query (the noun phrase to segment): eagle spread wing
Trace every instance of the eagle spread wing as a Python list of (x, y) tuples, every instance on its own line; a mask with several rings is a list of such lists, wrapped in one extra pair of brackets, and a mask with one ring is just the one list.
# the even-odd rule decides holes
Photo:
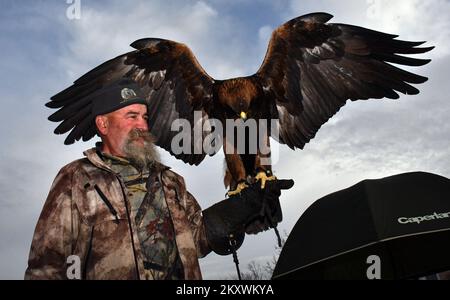
[(301, 148), (313, 138), (321, 126), (329, 120), (349, 100), (390, 98), (395, 99), (399, 98), (398, 92), (405, 94), (419, 94), (418, 90), (409, 84), (424, 83), (428, 79), (400, 69), (388, 63), (412, 66), (422, 66), (431, 60), (416, 59), (402, 56), (397, 54), (415, 54), (424, 53), (434, 48), (416, 48), (424, 42), (411, 42), (396, 40), (397, 36), (345, 24), (326, 24), (333, 17), (325, 13), (315, 13), (293, 19), (278, 28), (273, 32), (263, 64), (255, 75), (261, 82), (266, 93), (274, 99), (276, 107), (274, 119), (279, 118), (279, 141), (286, 144), (292, 149)]
[[(390, 98), (395, 99), (399, 97), (398, 92), (405, 94), (418, 94), (418, 90), (410, 84), (424, 83), (427, 78), (399, 69), (390, 63), (412, 66), (421, 66), (431, 61), (403, 56), (399, 54), (416, 54), (428, 52), (434, 47), (418, 48), (423, 43), (397, 40), (397, 36), (350, 25), (326, 23), (333, 17), (325, 13), (314, 13), (294, 19), (282, 25), (273, 32), (265, 59), (257, 73), (243, 81), (253, 89), (261, 89), (254, 95), (262, 95), (270, 101), (272, 109), (268, 113), (272, 119), (279, 119), (279, 142), (284, 143), (293, 149), (302, 148), (313, 138), (321, 126), (325, 123), (349, 100)], [(207, 155), (214, 155), (201, 145), (214, 126), (213, 119), (221, 114), (222, 104), (215, 91), (218, 85), (227, 88), (226, 81), (216, 81), (205, 72), (187, 46), (168, 40), (150, 38), (138, 40), (130, 45), (136, 50), (117, 57), (102, 64), (75, 81), (72, 86), (52, 97), (47, 107), (60, 109), (48, 118), (52, 121), (62, 122), (55, 130), (56, 135), (71, 131), (64, 143), (69, 144), (81, 139), (88, 140), (97, 134), (91, 108), (97, 91), (124, 78), (131, 78), (140, 85), (148, 101), (149, 127), (158, 145), (185, 162), (198, 165)], [(190, 127), (190, 152), (174, 153), (171, 146), (173, 138), (180, 133), (172, 128), (173, 122), (178, 119), (188, 120)], [(197, 137), (195, 125), (204, 125), (201, 138)], [(194, 120), (194, 111), (202, 111), (201, 120)], [(263, 105), (261, 99), (249, 99), (256, 105)], [(229, 95), (236, 94), (231, 83)], [(230, 83), (241, 82), (231, 79)]]
[[(206, 155), (201, 144), (196, 146), (202, 141), (191, 139), (191, 153), (173, 153), (171, 146), (172, 138), (180, 132), (171, 130), (172, 123), (178, 119), (189, 120), (193, 132), (195, 127), (193, 122), (208, 123), (212, 105), (213, 85), (214, 81), (200, 66), (190, 49), (183, 44), (161, 39), (148, 38), (135, 41), (131, 46), (136, 50), (117, 57), (102, 64), (75, 81), (73, 85), (54, 96), (45, 106), (60, 109), (49, 117), (50, 121), (58, 122), (63, 121), (55, 130), (55, 134), (63, 134), (72, 130), (65, 140), (65, 144), (71, 144), (80, 139), (88, 140), (96, 134), (94, 119), (91, 114), (92, 101), (94, 100), (96, 91), (125, 77), (131, 78), (139, 84), (150, 104), (148, 108), (149, 127), (157, 145), (165, 149), (179, 159), (191, 164), (199, 164)], [(194, 111), (202, 111), (202, 119), (194, 120)], [(203, 137), (209, 134), (208, 126), (205, 126), (206, 130), (202, 130)]]

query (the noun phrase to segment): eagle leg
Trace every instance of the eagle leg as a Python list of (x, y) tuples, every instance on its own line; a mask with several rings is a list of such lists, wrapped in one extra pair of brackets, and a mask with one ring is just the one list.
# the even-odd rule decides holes
[(267, 171), (259, 171), (255, 177), (256, 181), (261, 181), (261, 189), (264, 189), (267, 181), (272, 181), (277, 179), (272, 173), (270, 170), (265, 170)]
[(225, 157), (225, 174), (224, 181), (225, 187), (232, 189), (237, 188), (237, 184), (245, 181), (246, 177), (246, 171), (241, 157), (238, 153), (237, 149), (225, 138), (225, 142), (223, 146)]
[(247, 183), (244, 181), (243, 181), (239, 183), (238, 184), (235, 190), (231, 191), (230, 191), (226, 194), (230, 197), (241, 193), (242, 191), (243, 190), (248, 187)]

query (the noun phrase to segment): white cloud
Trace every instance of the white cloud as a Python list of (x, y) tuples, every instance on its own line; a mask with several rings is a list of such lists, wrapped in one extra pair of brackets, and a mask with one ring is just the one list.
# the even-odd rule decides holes
[(135, 40), (145, 37), (158, 37), (185, 43), (193, 51), (200, 63), (210, 75), (218, 79), (243, 75), (243, 70), (236, 56), (241, 51), (238, 42), (230, 29), (231, 24), (227, 22), (227, 16), (220, 16), (216, 10), (205, 2), (201, 1), (177, 2), (177, 5), (172, 5), (162, 1), (136, 1), (131, 5), (123, 5), (121, 1), (114, 1), (114, 5), (110, 5), (101, 10), (97, 7), (91, 7), (86, 3), (82, 8), (82, 18), (78, 21), (71, 21), (63, 20), (63, 24), (72, 36), (67, 54), (61, 58), (61, 63), (67, 71), (70, 78), (75, 79), (88, 70), (108, 59), (133, 50), (128, 45)]
[(274, 29), (270, 26), (266, 25), (264, 26), (263, 26), (259, 29), (258, 36), (261, 42), (263, 42), (266, 46), (267, 47), (268, 42), (270, 39), (272, 33)]
[(352, 24), (390, 33), (400, 35), (400, 39), (428, 41), (430, 45), (439, 46), (431, 55), (436, 58), (443, 57), (449, 54), (450, 49), (447, 41), (450, 34), (450, 17), (446, 14), (442, 12), (450, 11), (450, 2), (446, 0), (399, 0), (395, 1), (383, 0), (362, 0), (332, 1), (320, 0), (316, 1), (308, 0), (292, 0), (291, 3), (290, 17), (304, 13), (319, 11), (329, 12), (335, 16), (330, 22)]
[(380, 29), (378, 30), (400, 34), (400, 39), (427, 40), (429, 44), (438, 46), (433, 53), (433, 57), (442, 57), (449, 54), (450, 49), (447, 41), (450, 34), (450, 17), (442, 12), (450, 11), (450, 2), (445, 0), (400, 0), (396, 1), (378, 0), (374, 1), (381, 7), (380, 13), (372, 18), (368, 18), (368, 23)]

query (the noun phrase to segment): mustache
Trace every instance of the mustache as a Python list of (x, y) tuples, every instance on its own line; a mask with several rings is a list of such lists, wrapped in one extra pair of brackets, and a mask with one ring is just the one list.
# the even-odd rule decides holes
[(154, 141), (152, 136), (149, 131), (140, 129), (134, 129), (129, 132), (127, 137), (129, 141), (140, 139), (138, 138), (142, 138), (147, 142), (152, 142)]

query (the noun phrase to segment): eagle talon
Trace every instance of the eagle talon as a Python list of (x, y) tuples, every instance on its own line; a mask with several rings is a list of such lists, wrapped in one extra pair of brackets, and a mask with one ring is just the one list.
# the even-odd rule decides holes
[[(266, 181), (272, 181), (277, 179), (276, 176), (272, 175), (273, 176), (267, 176), (266, 172), (264, 171), (260, 171), (255, 177), (256, 181), (262, 180), (261, 181), (261, 189), (264, 189), (265, 187)], [(271, 174), (270, 172), (269, 174)]]
[(231, 191), (230, 190), (227, 194), (229, 197), (232, 196), (242, 193), (240, 192), (249, 186), (244, 182), (242, 182), (238, 184), (235, 190)]

